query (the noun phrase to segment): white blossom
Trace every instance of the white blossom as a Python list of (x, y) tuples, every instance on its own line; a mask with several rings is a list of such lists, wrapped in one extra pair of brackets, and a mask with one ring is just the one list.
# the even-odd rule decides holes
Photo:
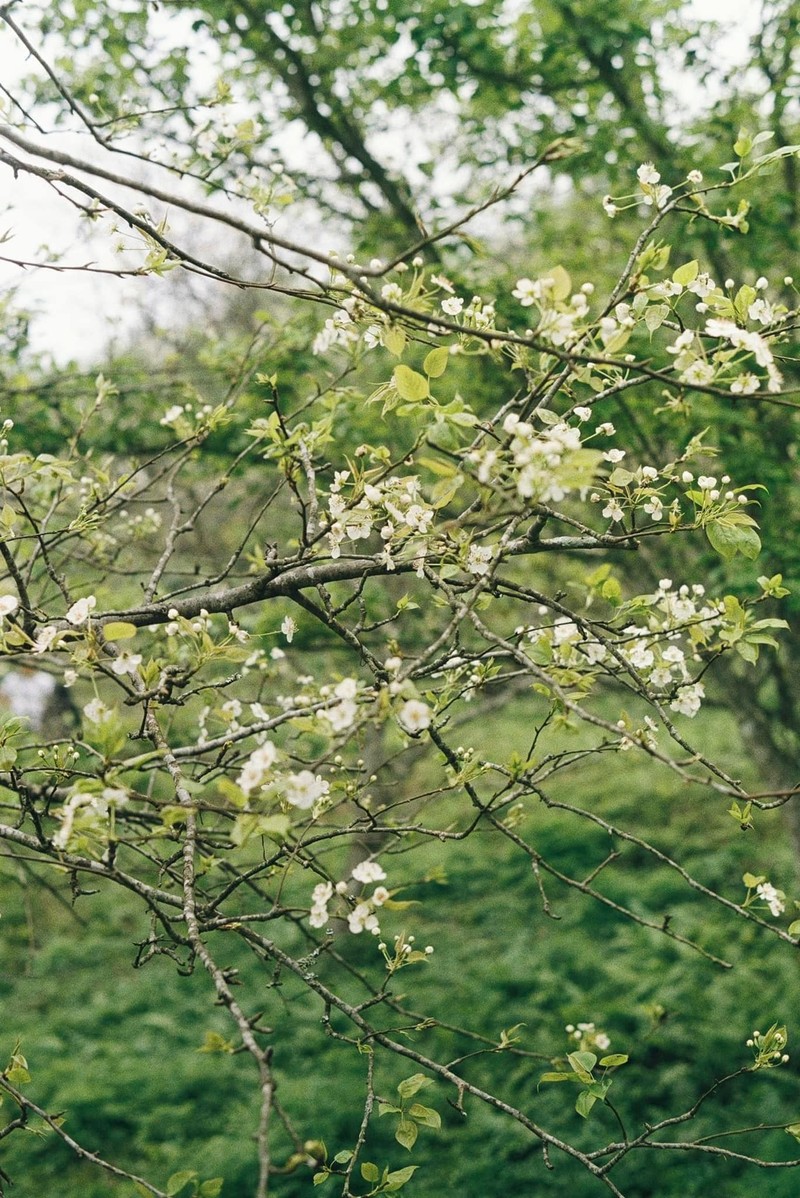
[(137, 669), (142, 661), (142, 655), (129, 652), (131, 651), (124, 650), (113, 660), (111, 668), (114, 674), (121, 676), (135, 674)]
[(308, 769), (289, 775), (284, 781), (284, 794), (287, 801), (293, 806), (303, 809), (310, 809), (316, 801), (329, 793), (329, 783)]
[(99, 698), (94, 698), (83, 707), (83, 713), (90, 722), (97, 724), (103, 723), (111, 717), (113, 713)]
[(657, 185), (662, 177), (651, 162), (645, 162), (638, 167), (636, 174), (640, 183), (646, 185)]
[(366, 884), (385, 880), (387, 875), (381, 866), (375, 861), (367, 859), (361, 862), (354, 867), (351, 872), (351, 876), (357, 881)]
[(432, 714), (428, 705), (421, 701), (412, 699), (405, 702), (398, 713), (397, 718), (403, 730), (412, 735), (416, 735), (428, 728), (432, 721)]
[(271, 768), (277, 759), (277, 749), (271, 741), (267, 740), (254, 751), (243, 767), (237, 779), (237, 785), (248, 795), (254, 790), (262, 786)]
[(773, 885), (768, 882), (757, 884), (756, 891), (757, 895), (767, 906), (774, 917), (777, 917), (785, 911), (784, 893), (776, 889)]
[(96, 599), (94, 595), (89, 595), (75, 602), (69, 609), (66, 614), (66, 620), (70, 623), (76, 626), (85, 623), (96, 606)]

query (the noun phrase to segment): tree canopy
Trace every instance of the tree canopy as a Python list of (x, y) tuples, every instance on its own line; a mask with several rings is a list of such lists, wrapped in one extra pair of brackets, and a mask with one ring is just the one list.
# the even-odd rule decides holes
[(0, 157), (9, 181), (33, 179), (87, 231), (90, 259), (72, 249), (21, 257), (7, 238), (2, 259), (22, 272), (81, 272), (144, 288), (150, 318), (132, 316), (129, 344), (86, 368), (55, 363), (35, 342), (13, 289), (4, 297), (0, 640), (9, 689), (41, 677), (53, 703), (45, 715), (8, 710), (0, 724), (0, 901), (5, 969), (0, 1182), (93, 1194), (338, 1194), (547, 1193), (680, 1194), (695, 1184), (792, 1195), (800, 1135), (786, 996), (796, 984), (798, 669), (797, 291), (790, 260), (797, 243), (797, 3), (766, 2), (747, 66), (718, 59), (713, 25), (692, 20), (679, 0), (632, 3), (356, 0), (260, 7), (254, 2), (5, 4), (0, 16), (27, 65), (5, 94)]

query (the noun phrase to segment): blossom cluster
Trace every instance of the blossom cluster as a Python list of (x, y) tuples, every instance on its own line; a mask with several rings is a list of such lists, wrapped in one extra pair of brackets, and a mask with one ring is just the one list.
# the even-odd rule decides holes
[(628, 622), (612, 634), (604, 632), (602, 638), (595, 635), (586, 622), (559, 615), (550, 626), (522, 629), (540, 654), (545, 648), (553, 665), (569, 669), (601, 668), (612, 671), (629, 666), (646, 684), (651, 693), (668, 697), (672, 711), (692, 718), (699, 711), (705, 692), (703, 682), (693, 680), (689, 662), (700, 664), (700, 651), (724, 625), (726, 615), (723, 601), (706, 601), (703, 584), (673, 586), (671, 579), (663, 579), (655, 593), (639, 597), (638, 603), (646, 609), (647, 617), (644, 623)]
[(597, 1029), (594, 1022), (580, 1022), (576, 1024), (568, 1024), (565, 1029), (570, 1039), (578, 1042), (581, 1051), (589, 1051), (596, 1048), (602, 1052), (608, 1051), (612, 1042), (606, 1033)]
[(317, 801), (327, 797), (330, 791), (330, 784), (319, 775), (308, 769), (285, 773), (273, 769), (279, 759), (279, 752), (271, 740), (265, 740), (251, 753), (238, 775), (237, 784), (248, 798), (255, 793), (262, 792), (268, 785), (271, 792), (283, 797), (288, 804), (301, 810), (310, 810)]
[(535, 329), (536, 336), (558, 347), (573, 345), (585, 331), (589, 308), (589, 297), (594, 289), (592, 284), (586, 283), (576, 292), (570, 295), (570, 279), (562, 267), (548, 275), (534, 280), (527, 277), (518, 279), (511, 295), (524, 307), (536, 306), (539, 314), (539, 321)]
[(346, 539), (354, 542), (368, 538), (377, 531), (384, 545), (379, 559), (390, 571), (394, 565), (393, 553), (410, 541), (414, 543), (416, 563), (420, 568), (425, 556), (425, 545), (419, 540), (429, 532), (435, 511), (424, 499), (417, 476), (393, 477), (376, 484), (365, 482), (357, 487), (353, 484), (350, 498), (345, 498), (344, 489), (350, 483), (351, 471), (337, 471), (330, 488), (328, 531), (328, 539), (331, 556), (337, 558)]
[[(469, 459), (476, 467), (477, 480), (484, 484), (498, 484), (509, 469), (516, 492), (522, 499), (532, 499), (540, 503), (560, 502), (574, 491), (588, 486), (600, 456), (598, 451), (583, 448), (580, 429), (561, 420), (538, 427), (511, 412), (504, 420), (503, 430), (510, 439), (507, 451), (499, 448), (480, 448), (470, 452)], [(484, 549), (476, 549), (466, 567), (473, 573), (487, 573), (490, 557)]]
[(377, 912), (390, 897), (390, 892), (382, 885), (376, 886), (371, 895), (361, 893), (358, 897), (350, 894), (353, 882), (363, 886), (384, 882), (387, 875), (378, 862), (368, 859), (359, 863), (351, 870), (350, 877), (352, 881), (342, 880), (334, 884), (330, 881), (321, 882), (314, 887), (309, 918), (310, 927), (321, 928), (327, 925), (331, 917), (329, 907), (335, 895), (345, 904), (343, 908), (350, 932), (357, 935), (366, 930), (375, 935), (381, 935)]

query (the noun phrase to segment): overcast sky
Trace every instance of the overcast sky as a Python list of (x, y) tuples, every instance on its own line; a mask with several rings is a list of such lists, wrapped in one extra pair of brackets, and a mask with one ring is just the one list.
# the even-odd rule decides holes
[[(131, 313), (157, 301), (161, 317), (167, 316), (172, 288), (168, 280), (120, 279), (82, 272), (26, 269), (0, 261), (0, 288), (18, 287), (20, 300), (34, 309), (33, 340), (36, 349), (48, 349), (60, 364), (73, 359), (83, 364), (92, 364), (109, 344), (125, 345)], [(56, 197), (48, 185), (25, 176), (14, 181), (6, 167), (0, 176), (0, 235), (11, 229), (14, 238), (0, 246), (0, 254), (30, 262), (40, 261), (42, 245), (59, 249), (64, 265), (108, 261), (105, 242), (91, 224), (76, 221), (74, 209)], [(749, 37), (757, 25), (760, 6), (752, 0), (693, 0), (688, 9), (693, 16), (725, 21), (717, 50), (722, 61), (735, 62), (743, 57)], [(26, 68), (15, 38), (0, 25), (0, 55), (6, 84)]]

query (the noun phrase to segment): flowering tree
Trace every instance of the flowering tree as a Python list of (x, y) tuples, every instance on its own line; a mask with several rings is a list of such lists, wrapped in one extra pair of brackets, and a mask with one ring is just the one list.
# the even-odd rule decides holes
[[(628, 850), (676, 877), (691, 898), (793, 951), (800, 940), (780, 878), (752, 872), (710, 883), (630, 821), (617, 822), (559, 785), (599, 759), (621, 776), (634, 757), (727, 816), (732, 837), (790, 803), (797, 789), (746, 788), (692, 731), (716, 672), (734, 659), (744, 670), (780, 648), (783, 577), (759, 568), (761, 478), (729, 476), (711, 428), (685, 435), (682, 407), (692, 395), (764, 409), (793, 404), (780, 361), (797, 313), (783, 298), (792, 279), (716, 280), (709, 264), (680, 252), (686, 225), (745, 233), (748, 205), (737, 194), (797, 153), (743, 133), (719, 183), (645, 162), (618, 192), (595, 201), (612, 218), (629, 208), (641, 225), (608, 290), (555, 264), (496, 293), (465, 291), (446, 264), (449, 244), (572, 151), (556, 139), (490, 196), (432, 229), (406, 227), (386, 258), (362, 259), (283, 232), (281, 171), (266, 184), (198, 196), (197, 144), (186, 142), (155, 176), (137, 169), (149, 157), (147, 137), (123, 149), (68, 86), (39, 43), (5, 14), (52, 86), (34, 117), (20, 101), (2, 134), (0, 161), (17, 175), (38, 178), (111, 233), (112, 254), (93, 270), (155, 278), (180, 270), (266, 294), (256, 334), (207, 362), (207, 382), (179, 376), (165, 392), (123, 367), (60, 396), (57, 452), (34, 443), (35, 379), (3, 426), (2, 653), (11, 664), (51, 672), (66, 692), (64, 727), (33, 730), (12, 715), (1, 726), (4, 850), (85, 903), (89, 882), (126, 891), (141, 911), (137, 964), (168, 956), (182, 973), (200, 969), (229, 1019), (229, 1034), (207, 1033), (206, 1051), (248, 1055), (253, 1071), (254, 1194), (305, 1192), (313, 1183), (346, 1195), (412, 1192), (425, 1184), (414, 1155), (481, 1104), (523, 1131), (538, 1150), (530, 1184), (565, 1155), (598, 1190), (624, 1195), (630, 1160), (669, 1153), (781, 1170), (800, 1162), (763, 1154), (758, 1139), (776, 1126), (798, 1138), (794, 1109), (779, 1122), (692, 1136), (693, 1119), (722, 1093), (788, 1061), (782, 1012), (765, 1031), (732, 1028), (729, 1059), (687, 1107), (659, 1116), (626, 1107), (624, 1090), (642, 1049), (588, 1020), (553, 1029), (550, 1051), (532, 1053), (520, 1027), (474, 1025), (469, 1008), (424, 988), (452, 944), (457, 917), (436, 878), (470, 841), (511, 846), (537, 883), (528, 920), (556, 918), (555, 896), (572, 890), (683, 951), (687, 968), (729, 965), (692, 915), (683, 920), (615, 897), (615, 862)], [(348, 1142), (329, 1146), (311, 1111), (282, 1103), (284, 993), (318, 1018), (320, 1033), (362, 1060), (363, 1081)], [(187, 1168), (165, 1180), (119, 1165), (39, 1102), (23, 1044), (2, 1071), (3, 1138), (43, 1125), (84, 1160), (146, 1194), (220, 1194), (224, 1182)], [(541, 818), (563, 812), (578, 841), (599, 828), (606, 845), (575, 872), (538, 847)], [(659, 409), (668, 431), (649, 454), (620, 437), (608, 413), (622, 395)], [(45, 139), (54, 97), (99, 150), (83, 154)], [(522, 1102), (492, 1067), (497, 1053), (524, 1067), (535, 1088)], [(254, 264), (238, 269), (213, 248), (223, 232), (248, 246)], [(696, 565), (709, 550), (737, 581), (713, 586)], [(230, 156), (258, 134), (242, 121), (223, 132)], [(502, 712), (511, 744), (486, 736)], [(716, 1141), (735, 1132), (757, 1137), (745, 1148)], [(643, 590), (641, 558), (660, 581)]]

